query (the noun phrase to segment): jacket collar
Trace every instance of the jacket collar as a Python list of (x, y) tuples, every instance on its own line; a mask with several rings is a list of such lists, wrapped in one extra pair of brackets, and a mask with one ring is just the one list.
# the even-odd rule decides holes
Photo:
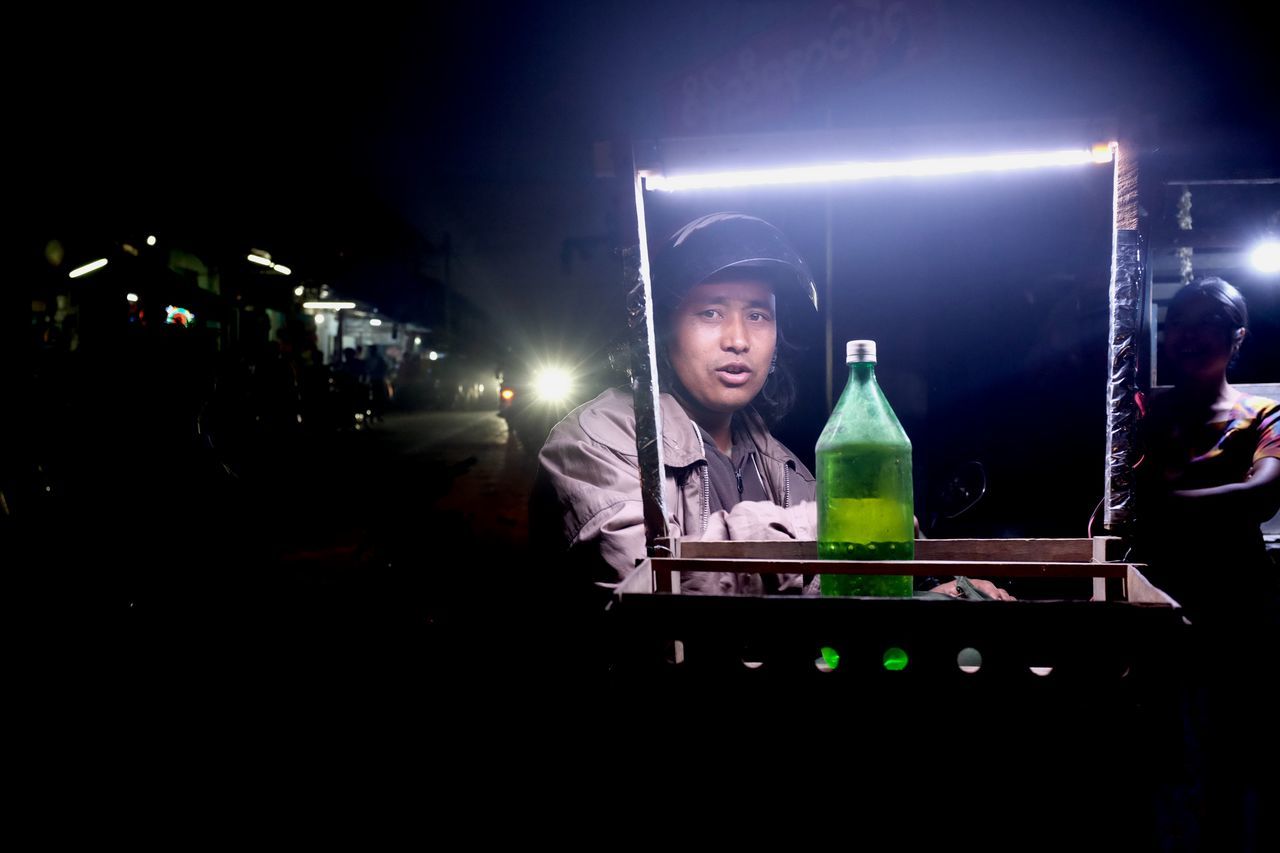
[[(635, 442), (635, 418), (631, 391), (625, 388), (614, 388), (608, 390), (579, 410), (579, 424), (588, 435), (623, 456), (637, 458)], [(661, 393), (660, 400), (663, 429), (664, 460), (667, 467), (683, 468), (706, 460), (705, 446), (693, 421), (671, 394)], [(758, 412), (749, 407), (741, 412), (741, 422), (759, 453), (781, 464), (795, 464), (792, 457), (772, 436)]]

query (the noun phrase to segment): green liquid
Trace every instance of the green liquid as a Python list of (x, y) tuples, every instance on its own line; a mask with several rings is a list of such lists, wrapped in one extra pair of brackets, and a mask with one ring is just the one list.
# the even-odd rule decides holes
[[(820, 495), (818, 555), (820, 559), (847, 560), (910, 560), (914, 558), (913, 520), (910, 504), (889, 499), (826, 498)], [(913, 578), (909, 575), (867, 575), (823, 574), (821, 578), (821, 593), (825, 596), (889, 596), (910, 597), (913, 592)]]
[[(913, 592), (913, 580), (912, 576), (877, 575), (822, 574), (821, 579), (821, 593), (825, 596), (897, 596), (910, 597)], [(819, 542), (819, 559), (858, 560), (913, 560), (914, 551), (913, 542), (875, 542), (869, 543)]]

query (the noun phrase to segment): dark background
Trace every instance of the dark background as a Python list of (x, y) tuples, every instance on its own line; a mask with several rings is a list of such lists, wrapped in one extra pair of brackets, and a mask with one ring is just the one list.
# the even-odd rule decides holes
[[(1173, 180), (1274, 177), (1278, 132), (1273, 39), (1253, 3), (795, 2), (718, 2), (463, 4), (287, 9), (226, 5), (191, 11), (138, 6), (17, 12), (6, 62), (10, 92), (10, 213), (17, 232), (5, 297), (7, 491), (14, 506), (43, 454), (80, 460), (64, 467), (82, 488), (74, 511), (90, 518), (121, 488), (137, 490), (141, 517), (175, 503), (146, 496), (150, 478), (207, 495), (184, 478), (182, 420), (201, 409), (200, 385), (183, 365), (189, 339), (138, 347), (103, 342), (114, 308), (81, 329), (85, 346), (75, 357), (37, 334), (43, 321), (27, 302), (52, 297), (71, 267), (154, 233), (215, 265), (244, 300), (288, 302), (287, 287), (241, 270), (246, 247), (267, 247), (303, 281), (325, 283), (394, 317), (442, 330), (451, 351), (486, 376), (504, 363), (554, 357), (598, 373), (622, 322), (621, 249), (634, 241), (625, 153), (629, 140), (681, 135), (841, 129), (869, 130), (1010, 121), (1113, 120), (1137, 133), (1144, 157), (1144, 227), (1154, 241), (1175, 228)], [(1101, 493), (1110, 186), (1106, 168), (833, 190), (834, 353), (814, 333), (797, 363), (803, 401), (778, 434), (807, 461), (826, 414), (825, 362), (855, 336), (880, 341), (882, 385), (916, 445), (918, 511), (934, 535), (1081, 536)], [(803, 191), (654, 198), (649, 232), (657, 239), (688, 218), (715, 209), (743, 209), (779, 224), (825, 281), (825, 192)], [(1256, 338), (1241, 365), (1242, 379), (1275, 380), (1275, 284), (1244, 272), (1237, 257), (1196, 267), (1238, 279), (1254, 305)], [(1274, 198), (1197, 194), (1199, 223), (1235, 233), (1276, 227)], [(949, 521), (934, 498), (938, 487), (974, 459), (986, 466), (989, 494), (973, 511)], [(325, 504), (302, 480), (264, 474), (274, 496), (300, 506)], [(843, 25), (855, 44), (850, 65), (822, 59), (821, 42)], [(58, 562), (86, 547), (62, 540), (12, 557)], [(211, 516), (202, 537), (239, 529), (246, 511)], [(174, 396), (127, 386), (132, 365)], [(96, 281), (123, 290), (124, 261)], [(128, 412), (148, 412), (143, 442)], [(91, 276), (75, 298), (94, 304)], [(361, 489), (378, 495), (388, 483), (367, 479)], [(438, 471), (425, 477), (428, 488), (450, 482)], [(47, 247), (55, 238), (65, 250), (55, 262)], [(8, 530), (26, 529), (20, 506)]]

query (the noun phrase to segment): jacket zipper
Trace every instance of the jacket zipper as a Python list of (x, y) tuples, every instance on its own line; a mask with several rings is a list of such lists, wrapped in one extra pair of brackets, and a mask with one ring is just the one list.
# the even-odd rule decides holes
[(709, 464), (706, 459), (705, 444), (701, 436), (701, 431), (695, 427), (695, 434), (698, 440), (700, 448), (700, 452), (703, 458), (703, 464), (700, 470), (700, 474), (702, 485), (703, 508), (702, 509), (702, 532), (705, 533), (709, 525), (709, 479), (708, 470)]

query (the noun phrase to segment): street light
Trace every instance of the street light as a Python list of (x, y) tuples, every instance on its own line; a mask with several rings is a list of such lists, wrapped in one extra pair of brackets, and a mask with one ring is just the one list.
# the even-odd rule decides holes
[(1255, 269), (1265, 274), (1274, 274), (1280, 271), (1280, 241), (1274, 240), (1267, 240), (1254, 248), (1250, 256), (1251, 263)]
[(268, 257), (255, 253), (251, 253), (247, 256), (247, 260), (253, 263), (267, 267), (283, 275), (290, 275), (292, 271), (289, 267), (275, 263)]
[(85, 265), (72, 270), (69, 274), (69, 278), (75, 279), (93, 272), (106, 266), (108, 262), (107, 258), (102, 258)]

